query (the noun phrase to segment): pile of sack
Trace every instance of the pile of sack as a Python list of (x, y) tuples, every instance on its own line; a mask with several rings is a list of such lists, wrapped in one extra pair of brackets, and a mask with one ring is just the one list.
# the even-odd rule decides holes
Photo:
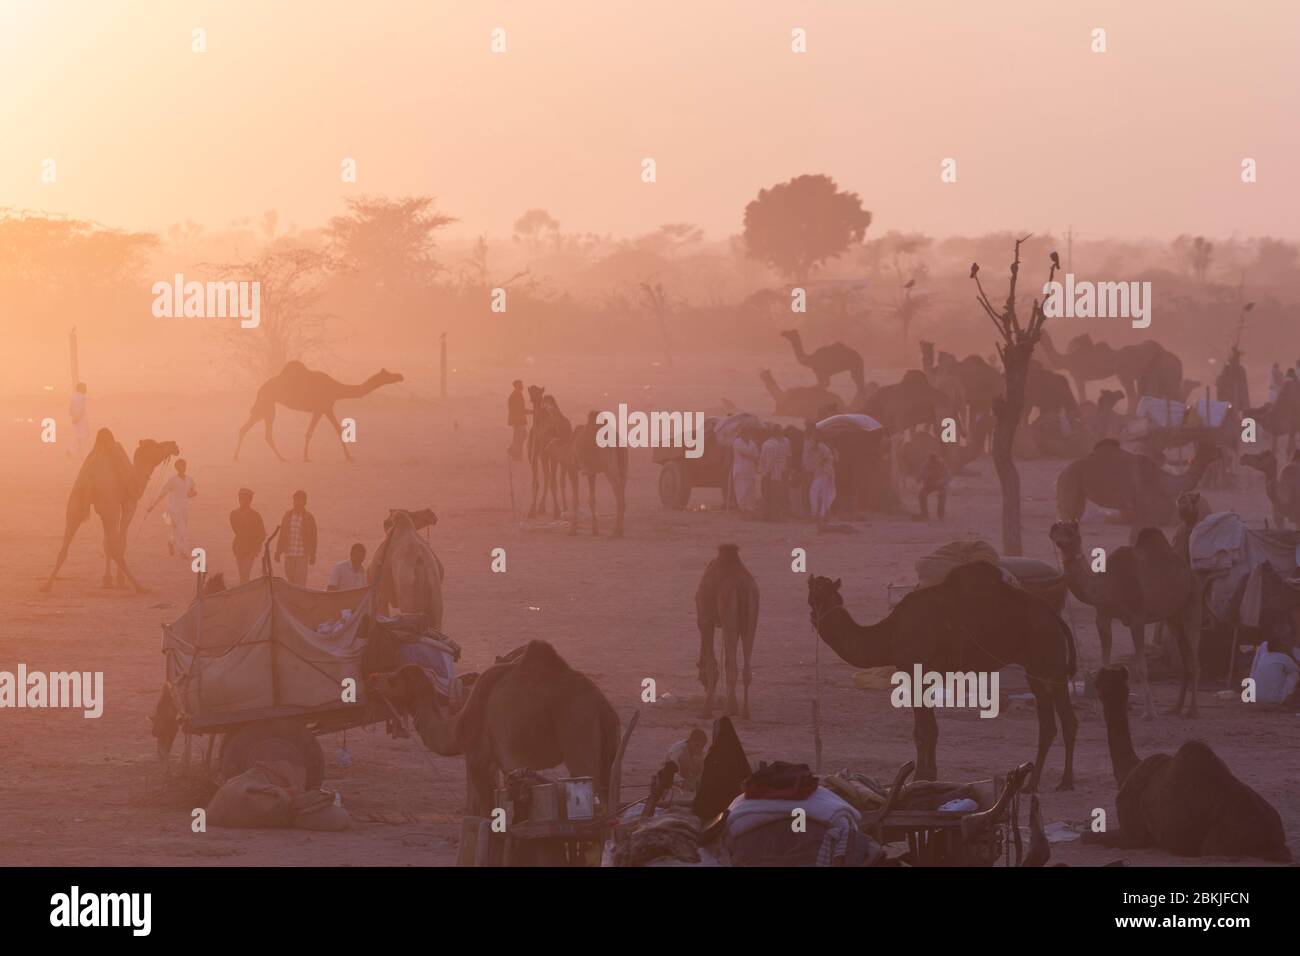
[(246, 771), (226, 781), (213, 796), (206, 807), (207, 823), (217, 827), (246, 828), (292, 827), (312, 830), (337, 831), (350, 828), (350, 816), (338, 799), (338, 794), (323, 790), (305, 791), (305, 767), (289, 761), (260, 761)]

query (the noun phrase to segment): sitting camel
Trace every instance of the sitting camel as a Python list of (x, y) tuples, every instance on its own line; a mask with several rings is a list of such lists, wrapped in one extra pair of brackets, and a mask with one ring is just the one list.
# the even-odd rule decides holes
[[(740, 714), (749, 719), (749, 689), (751, 681), (751, 658), (759, 611), (759, 591), (756, 581), (740, 559), (738, 545), (722, 544), (702, 575), (695, 597), (697, 624), (700, 632), (699, 677), (705, 689), (704, 718), (711, 718), (714, 695), (718, 682), (718, 664), (713, 644), (715, 630), (721, 628), (726, 676), (726, 696), (724, 715)], [(743, 707), (737, 707), (737, 641), (743, 644), (744, 661), (743, 680)]]
[(360, 384), (350, 385), (339, 382), (323, 372), (308, 369), (301, 361), (289, 361), (280, 373), (263, 384), (259, 390), (247, 420), (241, 428), (234, 457), (237, 461), (245, 434), (259, 421), (265, 423), (265, 439), (278, 459), (284, 461), (273, 440), (273, 427), (277, 404), (296, 410), (313, 413), (304, 440), (303, 461), (309, 461), (308, 451), (313, 433), (321, 417), (325, 416), (339, 434), (344, 456), (349, 461), (353, 460), (346, 442), (342, 442), (342, 428), (332, 408), (338, 400), (364, 396), (383, 386), (403, 381), (402, 375), (382, 369)]
[(92, 509), (99, 515), (103, 527), (105, 564), (102, 587), (113, 588), (112, 565), (117, 564), (117, 587), (124, 587), (127, 580), (138, 593), (145, 591), (131, 573), (126, 563), (127, 533), (137, 507), (154, 471), (162, 463), (180, 454), (175, 441), (140, 440), (132, 460), (128, 458), (125, 450), (107, 428), (102, 428), (79, 471), (66, 505), (64, 534), (54, 569), (39, 590), (49, 592), (58, 573), (66, 560), (71, 542), (80, 526), (89, 516)]
[(1279, 529), (1285, 529), (1288, 522), (1295, 528), (1300, 528), (1300, 454), (1293, 454), (1291, 461), (1278, 474), (1278, 459), (1273, 451), (1268, 450), (1258, 453), (1247, 453), (1240, 456), (1241, 464), (1261, 472), (1264, 478), (1265, 492), (1271, 506), (1273, 524)]
[(497, 779), (523, 768), (540, 771), (563, 764), (571, 776), (591, 776), (602, 801), (607, 801), (611, 769), (619, 744), (619, 717), (592, 679), (570, 667), (548, 642), (534, 640), (489, 668), (475, 680), (468, 700), (457, 715), (448, 715), (439, 706), (435, 690), (419, 667), (403, 667), (391, 675), (379, 675), (374, 681), (381, 693), (415, 716), (416, 729), (427, 748), (444, 756), (465, 755), (467, 776), (467, 814), (484, 817), (491, 811)]
[(577, 467), (570, 472), (573, 497), (573, 507), (570, 534), (576, 534), (578, 522), (578, 472), (587, 475), (589, 487), (589, 499), (593, 535), (599, 535), (595, 492), (597, 475), (604, 474), (609, 482), (615, 498), (616, 507), (615, 526), (611, 537), (622, 537), (624, 529), (625, 495), (630, 456), (626, 447), (600, 445), (596, 440), (600, 428), (597, 423), (598, 412), (590, 411), (586, 422), (574, 429), (571, 442), (573, 457)]
[(1096, 676), (1096, 690), (1102, 704), (1114, 776), (1119, 785), (1116, 806), (1119, 825), (1117, 831), (1083, 834), (1083, 841), (1126, 849), (1154, 847), (1183, 856), (1248, 856), (1276, 862), (1291, 862), (1280, 815), (1273, 806), (1253, 789), (1238, 779), (1206, 743), (1194, 740), (1184, 743), (1173, 756), (1162, 753), (1139, 759), (1133, 748), (1127, 712), (1129, 695), (1128, 671), (1120, 665), (1103, 667)]
[[(839, 581), (817, 576), (810, 577), (808, 601), (816, 633), (843, 661), (861, 668), (891, 665), (909, 674), (917, 663), (924, 672), (960, 673), (996, 671), (1013, 663), (1023, 667), (1036, 703), (1039, 728), (1037, 753), (1028, 790), (1036, 790), (1044, 761), (1056, 733), (1055, 717), (1059, 717), (1065, 744), (1065, 770), (1058, 790), (1073, 789), (1072, 763), (1078, 721), (1069, 700), (1068, 681), (1076, 671), (1076, 649), (1071, 631), (1056, 612), (1036, 596), (1007, 582), (998, 568), (979, 560), (956, 567), (940, 584), (909, 592), (883, 621), (859, 626), (843, 605)], [(937, 722), (932, 707), (913, 708), (918, 780), (937, 780)]]
[(1147, 677), (1145, 650), (1145, 628), (1148, 623), (1165, 622), (1176, 637), (1183, 662), (1183, 680), (1173, 714), (1181, 714), (1190, 687), (1189, 717), (1196, 717), (1201, 619), (1201, 597), (1198, 581), (1187, 562), (1176, 552), (1159, 528), (1145, 528), (1138, 534), (1135, 545), (1118, 548), (1105, 557), (1104, 571), (1094, 571), (1091, 560), (1084, 557), (1078, 521), (1055, 522), (1048, 535), (1060, 552), (1069, 590), (1078, 600), (1094, 608), (1104, 666), (1110, 663), (1113, 620), (1119, 620), (1128, 627), (1132, 636), (1137, 671), (1143, 687), (1147, 718), (1154, 717), (1154, 707)]

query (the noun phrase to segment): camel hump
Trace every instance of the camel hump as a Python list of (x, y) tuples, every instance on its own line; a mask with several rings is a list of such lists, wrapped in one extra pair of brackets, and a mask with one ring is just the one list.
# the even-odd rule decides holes
[(1107, 438), (1099, 441), (1093, 446), (1093, 452), (1102, 454), (1122, 451), (1121, 445), (1117, 439), (1111, 438)]
[(1162, 530), (1158, 527), (1147, 527), (1140, 530), (1136, 538), (1135, 547), (1141, 556), (1163, 558), (1172, 551), (1172, 547)]
[(720, 564), (727, 564), (734, 565), (740, 563), (739, 552), (739, 546), (736, 544), (728, 543), (718, 545), (718, 559)]
[(526, 645), (522, 654), (518, 659), (518, 664), (521, 669), (529, 670), (568, 671), (569, 667), (553, 646), (549, 642), (538, 640), (532, 640)]
[(304, 373), (308, 370), (305, 364), (298, 360), (289, 360), (281, 370), (280, 375)]

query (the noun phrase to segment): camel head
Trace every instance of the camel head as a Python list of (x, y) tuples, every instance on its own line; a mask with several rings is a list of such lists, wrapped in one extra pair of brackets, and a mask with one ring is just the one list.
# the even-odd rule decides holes
[(1072, 354), (1092, 348), (1094, 344), (1090, 336), (1086, 333), (1077, 336), (1070, 341), (1067, 346), (1067, 355)]
[(545, 392), (545, 386), (529, 385), (527, 389), (532, 406), (539, 406), (542, 402)]
[(1081, 535), (1077, 518), (1055, 522), (1049, 530), (1049, 538), (1063, 555), (1072, 555), (1078, 553), (1081, 549)]
[(815, 627), (821, 617), (833, 608), (843, 606), (843, 599), (840, 593), (841, 579), (832, 580), (825, 577), (813, 575), (808, 582), (809, 595), (807, 600), (811, 610), (811, 618)]
[(1261, 472), (1267, 477), (1276, 476), (1277, 464), (1276, 455), (1270, 450), (1257, 453), (1243, 453), (1238, 460), (1245, 466)]
[(386, 534), (392, 529), (397, 522), (397, 516), (400, 515), (411, 524), (413, 530), (418, 530), (438, 524), (438, 518), (431, 508), (426, 508), (418, 511), (413, 511), (406, 509), (389, 509), (388, 517), (384, 519), (383, 527)]
[(157, 441), (150, 439), (144, 439), (139, 442), (133, 458), (135, 464), (148, 466), (152, 468), (163, 462), (179, 456), (179, 446), (173, 441)]
[(1180, 521), (1189, 526), (1193, 526), (1199, 521), (1201, 502), (1200, 492), (1195, 491), (1187, 491), (1179, 494), (1176, 500), (1178, 514)]
[(1099, 699), (1107, 703), (1116, 703), (1127, 704), (1129, 693), (1129, 672), (1123, 665), (1114, 664), (1103, 667), (1097, 671), (1094, 679), (1096, 691)]
[(796, 330), (784, 330), (779, 333), (781, 337), (785, 338), (793, 343), (799, 341), (800, 337), (800, 333)]
[(382, 369), (371, 377), (371, 381), (376, 384), (376, 387), (391, 384), (395, 384), (404, 381), (404, 376), (399, 373), (391, 372), (386, 369)]

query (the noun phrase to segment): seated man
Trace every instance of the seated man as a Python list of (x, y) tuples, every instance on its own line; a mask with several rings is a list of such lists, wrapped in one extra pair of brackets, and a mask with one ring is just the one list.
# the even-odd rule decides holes
[(363, 562), (366, 555), (366, 548), (362, 543), (357, 543), (352, 546), (349, 560), (338, 562), (330, 572), (327, 588), (330, 591), (345, 590), (365, 587), (368, 583), (366, 573)]
[(705, 752), (708, 744), (707, 734), (697, 728), (691, 731), (688, 737), (673, 744), (668, 752), (667, 759), (676, 765), (685, 790), (692, 791), (697, 789), (703, 770)]

